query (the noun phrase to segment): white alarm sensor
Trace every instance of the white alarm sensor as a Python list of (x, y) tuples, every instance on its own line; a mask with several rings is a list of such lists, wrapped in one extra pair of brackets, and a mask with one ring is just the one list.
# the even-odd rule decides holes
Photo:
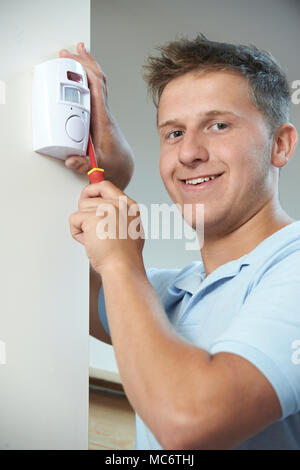
[(67, 58), (58, 58), (41, 63), (35, 67), (34, 72), (32, 96), (33, 151), (65, 160), (70, 155), (86, 155), (89, 134), (90, 116), (90, 95), (86, 73), (83, 66), (75, 60)]

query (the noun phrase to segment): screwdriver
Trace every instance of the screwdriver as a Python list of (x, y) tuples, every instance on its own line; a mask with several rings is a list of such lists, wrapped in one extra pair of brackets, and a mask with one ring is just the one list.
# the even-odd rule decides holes
[(88, 154), (90, 158), (92, 169), (88, 172), (88, 176), (90, 183), (96, 183), (100, 182), (104, 180), (104, 170), (100, 168), (98, 168), (93, 144), (92, 139), (90, 134), (89, 133), (88, 146)]

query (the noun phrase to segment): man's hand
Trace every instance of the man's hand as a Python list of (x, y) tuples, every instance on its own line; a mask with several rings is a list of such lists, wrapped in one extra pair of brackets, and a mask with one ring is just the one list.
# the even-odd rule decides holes
[[(59, 56), (66, 58), (71, 58), (82, 64), (86, 71), (91, 97), (91, 133), (95, 149), (98, 166), (105, 169), (105, 177), (110, 180), (120, 188), (124, 189), (130, 181), (133, 172), (134, 164), (134, 159), (132, 151), (110, 110), (108, 104), (107, 79), (101, 68), (85, 48), (82, 42), (76, 45), (77, 54), (73, 54), (64, 49), (60, 51)], [(65, 164), (67, 168), (71, 168), (80, 174), (86, 173), (91, 169), (89, 158), (82, 156), (69, 156), (66, 160)]]
[(101, 275), (106, 266), (115, 267), (123, 265), (128, 266), (143, 266), (142, 253), (144, 242), (144, 233), (137, 203), (131, 199), (109, 181), (104, 181), (99, 183), (88, 185), (82, 191), (78, 206), (79, 210), (70, 216), (70, 230), (73, 238), (77, 241), (85, 246), (86, 252), (91, 264), (96, 271)]

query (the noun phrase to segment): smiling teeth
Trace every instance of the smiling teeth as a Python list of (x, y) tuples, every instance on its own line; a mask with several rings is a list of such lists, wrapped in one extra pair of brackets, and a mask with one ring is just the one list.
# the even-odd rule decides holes
[(188, 184), (197, 184), (202, 183), (207, 181), (212, 180), (216, 178), (216, 176), (212, 176), (210, 177), (200, 178), (188, 180), (185, 181), (187, 185)]

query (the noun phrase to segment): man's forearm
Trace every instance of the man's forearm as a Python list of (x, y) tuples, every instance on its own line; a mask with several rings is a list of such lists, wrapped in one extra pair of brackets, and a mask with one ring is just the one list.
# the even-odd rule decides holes
[(123, 190), (127, 187), (132, 177), (134, 169), (134, 163), (133, 156), (128, 155), (123, 157), (119, 157), (118, 163), (115, 162), (108, 167), (105, 164), (105, 179), (110, 181), (119, 188)]
[(134, 155), (132, 150), (115, 120), (113, 120), (111, 124), (107, 124), (102, 128), (105, 128), (107, 133), (111, 138), (107, 138), (105, 134), (98, 145), (95, 141), (95, 149), (99, 166), (104, 168), (105, 172), (105, 179), (111, 181), (114, 185), (123, 190), (127, 187), (132, 177), (134, 170)]
[[(195, 370), (197, 370), (197, 386), (206, 373), (210, 360), (210, 356), (207, 352), (189, 344), (179, 337), (171, 325), (160, 301), (147, 278), (143, 265), (137, 267), (113, 266), (107, 268), (102, 272), (102, 276), (108, 320), (120, 373), (125, 390), (133, 407), (151, 429), (159, 436), (165, 424), (170, 422), (170, 416), (174, 415), (175, 409), (178, 416), (190, 413), (185, 409), (186, 403), (192, 410), (195, 397)], [(197, 401), (201, 395), (201, 390), (197, 390)]]

